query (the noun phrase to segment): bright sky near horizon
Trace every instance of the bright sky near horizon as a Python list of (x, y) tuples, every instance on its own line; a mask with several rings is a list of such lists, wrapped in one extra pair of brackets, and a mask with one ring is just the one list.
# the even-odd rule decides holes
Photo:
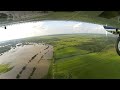
[(104, 29), (102, 25), (88, 23), (75, 21), (55, 21), (47, 20), (45, 21), (31, 22), (16, 24), (11, 25), (7, 26), (7, 29), (5, 29), (2, 27), (0, 27), (0, 41), (4, 41), (9, 40), (22, 38), (36, 36), (48, 35), (57, 34), (67, 34), (82, 33), (93, 33), (102, 34), (106, 34), (106, 30)]

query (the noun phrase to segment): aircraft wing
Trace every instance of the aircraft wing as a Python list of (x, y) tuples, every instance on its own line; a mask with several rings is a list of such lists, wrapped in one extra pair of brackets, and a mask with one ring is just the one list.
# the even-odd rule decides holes
[(119, 16), (120, 16), (120, 11), (104, 11), (98, 16), (101, 17), (109, 19)]
[[(107, 24), (108, 26), (117, 27), (115, 28), (120, 28), (120, 11), (85, 11), (85, 12), (83, 10), (81, 13), (80, 11), (80, 14), (79, 13), (80, 16), (80, 20), (87, 22), (98, 24), (104, 25), (103, 26)], [(83, 13), (84, 12), (84, 14), (85, 15), (82, 14), (82, 18), (81, 19), (81, 15), (80, 15), (82, 13)]]
[[(120, 11), (105, 11), (103, 12), (98, 16), (101, 17), (109, 19), (120, 16)], [(120, 32), (119, 28), (120, 30), (120, 28), (109, 26), (103, 26), (105, 30), (106, 28), (106, 32), (107, 31), (114, 34), (119, 34)], [(119, 23), (119, 19), (118, 17), (118, 21)]]
[[(63, 11), (65, 12), (60, 11), (62, 12), (56, 11), (47, 11), (49, 12), (36, 11), (32, 12), (34, 11), (25, 11), (24, 14), (21, 10), (20, 12), (16, 11), (8, 11), (4, 12), (0, 11), (0, 13), (5, 13), (9, 16), (3, 15), (5, 14), (0, 14), (0, 26), (3, 25), (14, 23), (19, 23), (31, 20), (32, 21), (34, 21), (34, 19), (43, 20), (51, 20), (49, 19), (56, 20), (74, 20), (88, 22), (98, 24), (100, 24), (104, 26), (107, 24), (108, 26), (117, 27), (115, 28), (120, 28), (119, 15), (120, 17), (120, 11), (70, 11), (72, 12), (65, 11), (67, 12)], [(25, 18), (23, 17), (27, 17), (30, 16), (29, 18)], [(4, 19), (4, 20), (2, 19), (3, 17)], [(11, 19), (12, 17), (12, 21)], [(24, 18), (21, 18), (22, 17)], [(37, 17), (39, 18), (36, 18)], [(11, 20), (8, 20), (9, 19)]]
[(103, 25), (104, 29), (107, 29), (105, 30), (111, 33), (116, 35), (120, 33), (120, 28), (117, 28), (109, 26), (104, 26)]

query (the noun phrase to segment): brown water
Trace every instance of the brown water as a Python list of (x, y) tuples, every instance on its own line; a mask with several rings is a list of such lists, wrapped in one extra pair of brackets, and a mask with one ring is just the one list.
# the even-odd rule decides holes
[[(50, 62), (49, 58), (50, 59), (51, 59), (53, 55), (53, 46), (49, 45), (35, 44), (33, 45), (26, 45), (17, 47), (14, 49), (12, 49), (5, 53), (1, 56), (0, 57), (0, 64), (8, 64), (9, 62), (10, 66), (14, 66), (14, 68), (12, 70), (0, 75), (0, 79), (16, 79), (16, 77), (18, 74), (20, 75), (20, 79), (28, 79), (33, 70), (34, 66), (36, 69), (32, 76), (30, 77), (34, 79), (39, 79), (43, 77), (47, 74), (49, 68)], [(25, 66), (26, 67), (25, 70), (23, 70), (21, 69)], [(18, 73), (22, 72), (21, 74)], [(47, 48), (48, 47), (50, 48)]]

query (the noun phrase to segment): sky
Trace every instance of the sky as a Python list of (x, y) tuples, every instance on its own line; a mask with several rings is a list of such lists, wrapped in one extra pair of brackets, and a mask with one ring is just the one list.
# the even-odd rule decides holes
[(9, 40), (22, 38), (36, 36), (48, 35), (59, 34), (67, 34), (82, 33), (93, 33), (102, 34), (106, 34), (106, 30), (104, 29), (102, 25), (88, 23), (75, 21), (57, 21), (45, 20), (45, 21), (29, 22), (25, 23), (15, 24), (7, 26), (7, 29), (4, 29), (4, 27), (0, 27), (0, 41), (4, 41)]

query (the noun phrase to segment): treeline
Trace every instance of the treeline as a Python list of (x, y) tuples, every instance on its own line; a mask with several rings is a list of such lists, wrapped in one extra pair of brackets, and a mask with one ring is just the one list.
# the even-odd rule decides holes
[(0, 54), (1, 54), (11, 49), (11, 47), (10, 46), (6, 46), (4, 47), (0, 47)]

